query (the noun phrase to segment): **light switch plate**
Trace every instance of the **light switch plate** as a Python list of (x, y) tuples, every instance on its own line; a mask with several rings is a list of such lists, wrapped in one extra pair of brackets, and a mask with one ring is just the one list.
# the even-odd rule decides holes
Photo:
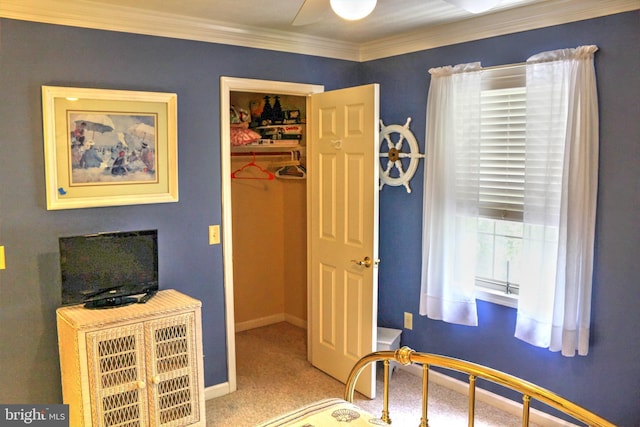
[(220, 226), (218, 225), (210, 225), (209, 228), (209, 244), (212, 245), (219, 244), (220, 242)]

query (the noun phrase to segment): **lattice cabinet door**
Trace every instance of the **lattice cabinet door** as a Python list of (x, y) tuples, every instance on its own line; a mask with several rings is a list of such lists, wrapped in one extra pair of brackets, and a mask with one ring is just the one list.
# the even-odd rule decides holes
[(126, 326), (116, 327), (87, 333), (87, 347), (90, 363), (88, 363), (90, 394), (93, 400), (91, 407), (93, 425), (101, 427), (130, 427), (137, 426), (141, 427), (149, 425), (147, 404), (148, 398), (146, 376), (144, 328), (142, 324), (135, 324)]
[(193, 311), (183, 314), (145, 322), (145, 328), (147, 359), (147, 376), (151, 384), (149, 391), (149, 414), (153, 425), (162, 427), (190, 425), (199, 421), (201, 411), (199, 407), (199, 388), (196, 365), (196, 342), (195, 319)]
[(63, 399), (69, 406), (70, 427), (204, 427), (206, 423), (202, 344), (201, 302), (174, 290), (161, 290), (149, 302), (104, 310), (89, 310), (81, 305), (62, 307), (57, 310), (57, 320)]

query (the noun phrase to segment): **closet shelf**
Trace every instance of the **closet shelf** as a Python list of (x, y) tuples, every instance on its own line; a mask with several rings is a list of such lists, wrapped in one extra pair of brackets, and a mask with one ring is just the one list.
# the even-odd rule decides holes
[(286, 144), (284, 143), (277, 143), (279, 144), (267, 145), (257, 145), (235, 146), (231, 148), (231, 153), (265, 153), (287, 151), (298, 151), (304, 156), (306, 149), (306, 147), (297, 143)]

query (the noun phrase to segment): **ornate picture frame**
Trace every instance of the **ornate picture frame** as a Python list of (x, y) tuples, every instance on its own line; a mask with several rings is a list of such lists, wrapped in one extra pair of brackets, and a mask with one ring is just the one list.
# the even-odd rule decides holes
[(42, 86), (44, 144), (47, 210), (52, 210), (174, 202), (178, 201), (177, 139), (177, 95), (173, 93), (128, 91), (49, 86)]

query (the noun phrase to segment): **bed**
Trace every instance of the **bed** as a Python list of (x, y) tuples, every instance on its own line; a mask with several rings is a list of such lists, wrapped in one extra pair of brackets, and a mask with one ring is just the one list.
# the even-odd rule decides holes
[[(445, 356), (417, 352), (406, 346), (394, 351), (380, 351), (372, 353), (360, 359), (353, 368), (347, 380), (343, 399), (335, 398), (321, 400), (268, 420), (256, 427), (316, 427), (343, 426), (345, 422), (351, 427), (386, 425), (391, 424), (391, 416), (389, 412), (389, 371), (391, 362), (396, 362), (402, 365), (419, 365), (422, 371), (422, 386), (421, 417), (416, 419), (416, 426), (428, 427), (428, 395), (429, 373), (433, 366), (468, 374), (468, 426), (473, 427), (476, 397), (476, 380), (483, 379), (516, 391), (522, 395), (522, 426), (529, 426), (532, 400), (536, 400), (567, 415), (583, 425), (602, 427), (616, 427), (612, 423), (548, 390), (508, 374), (477, 364)], [(382, 362), (384, 371), (383, 376), (383, 407), (380, 415), (374, 415), (360, 408), (353, 403), (356, 383), (359, 375), (366, 366), (375, 362)]]

